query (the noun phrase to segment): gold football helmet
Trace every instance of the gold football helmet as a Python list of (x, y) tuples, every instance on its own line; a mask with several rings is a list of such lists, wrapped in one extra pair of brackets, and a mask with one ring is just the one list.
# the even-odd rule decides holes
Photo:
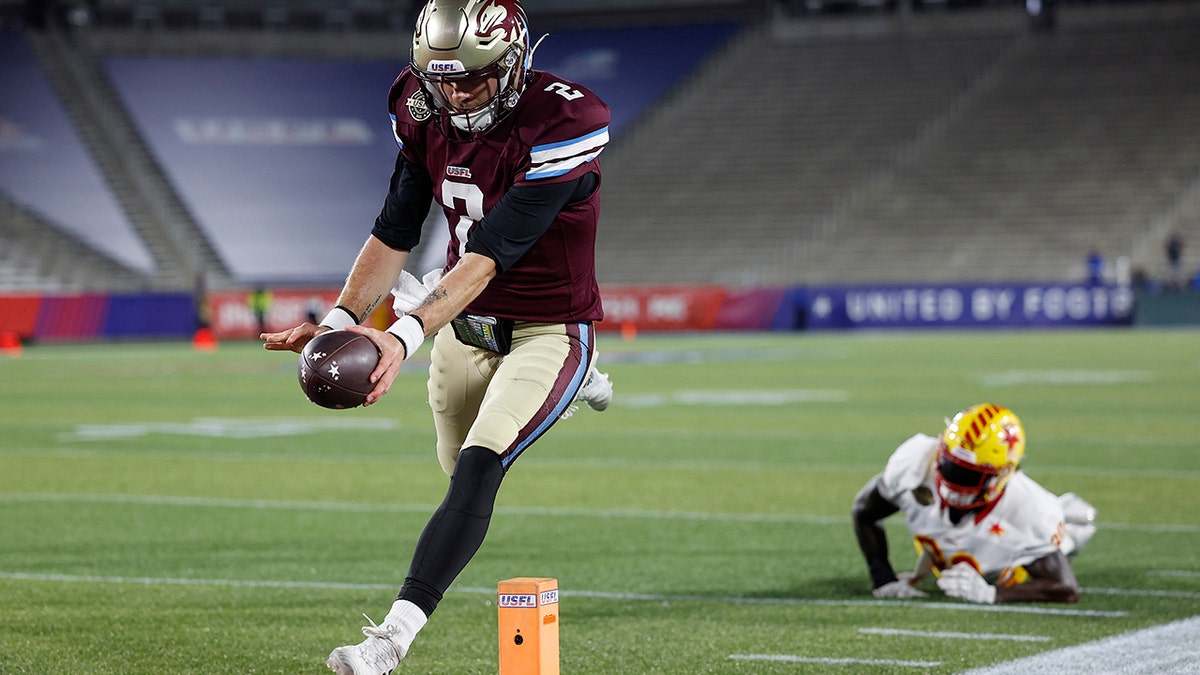
[(951, 508), (967, 510), (979, 508), (988, 504), (1000, 497), (1013, 473), (1017, 470), (1025, 452), (1025, 435), (1020, 420), (1007, 408), (985, 402), (960, 412), (951, 419), (939, 437), (939, 449), (936, 468), (936, 482), (942, 502)]
[[(411, 54), (411, 68), (431, 101), (434, 112), (463, 132), (480, 133), (489, 129), (514, 107), (525, 88), (532, 59), (526, 15), (518, 0), (429, 0), (420, 13), (414, 30)], [(469, 89), (475, 91), (466, 107), (454, 98), (454, 90)]]

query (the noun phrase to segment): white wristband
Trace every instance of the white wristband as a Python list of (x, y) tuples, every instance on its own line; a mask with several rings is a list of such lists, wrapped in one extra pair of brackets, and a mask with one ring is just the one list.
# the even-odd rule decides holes
[(387, 332), (397, 337), (405, 347), (405, 359), (411, 357), (420, 346), (425, 338), (423, 325), (420, 319), (410, 314), (407, 314), (401, 317), (388, 328)]
[(336, 330), (342, 330), (352, 326), (357, 325), (358, 321), (350, 312), (339, 306), (334, 308), (321, 320), (320, 325), (326, 326)]

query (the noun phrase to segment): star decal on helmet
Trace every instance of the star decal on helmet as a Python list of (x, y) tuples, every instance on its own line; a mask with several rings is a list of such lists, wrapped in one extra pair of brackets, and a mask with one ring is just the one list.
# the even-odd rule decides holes
[(1021, 441), (1019, 429), (1013, 425), (1009, 425), (1004, 428), (1004, 434), (1003, 441), (1007, 445), (1009, 453), (1011, 453)]

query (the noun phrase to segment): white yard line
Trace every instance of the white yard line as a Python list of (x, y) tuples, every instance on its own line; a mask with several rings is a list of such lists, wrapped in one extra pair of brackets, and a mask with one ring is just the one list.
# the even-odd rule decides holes
[(1200, 577), (1200, 570), (1150, 570), (1145, 573), (1149, 576), (1177, 577), (1190, 578)]
[(773, 654), (733, 654), (728, 657), (733, 660), (823, 664), (830, 665), (863, 665), (920, 668), (930, 668), (940, 666), (942, 662), (936, 661), (916, 661), (885, 659), (833, 658), (821, 657), (806, 657), (793, 655)]
[[(161, 495), (110, 494), (0, 493), (0, 502), (98, 503), (277, 510), (298, 510), (367, 513), (393, 513), (430, 512), (438, 506), (433, 503), (383, 504), (217, 498)], [(822, 515), (700, 512), (624, 509), (524, 506), (500, 506), (495, 509), (499, 513), (561, 517), (650, 519), (696, 521), (816, 524), (843, 526), (851, 522), (850, 516), (826, 516)], [(1128, 524), (1099, 522), (1098, 527), (1102, 529), (1149, 532), (1200, 534), (1200, 526), (1168, 524)]]
[[(295, 510), (366, 513), (389, 513), (432, 512), (438, 505), (434, 503), (392, 504), (350, 503), (216, 498), (156, 495), (16, 493), (12, 494), (0, 494), (0, 502), (93, 503), (126, 504), (216, 508), (278, 510)], [(498, 513), (560, 517), (652, 519), (694, 521), (829, 524), (844, 525), (850, 522), (849, 516), (837, 516), (684, 512), (652, 510), (593, 509), (568, 507), (502, 506), (495, 508)]]
[(1195, 675), (1200, 669), (1200, 616), (1198, 616), (1070, 647), (1062, 648), (1007, 662), (968, 671), (961, 675), (1059, 675), (1065, 673), (1094, 674), (1099, 673), (1118, 673), (1130, 675)]
[[(1118, 618), (1127, 616), (1127, 612), (1038, 607), (1013, 605), (981, 605), (953, 602), (926, 602), (887, 600), (835, 600), (725, 596), (712, 596), (689, 594), (653, 594), (584, 590), (560, 589), (560, 596), (625, 601), (668, 602), (692, 602), (726, 604), (790, 606), (881, 607), (914, 610), (939, 610), (1050, 615), (1101, 618)], [(217, 579), (165, 577), (140, 577), (0, 572), (0, 580), (67, 583), (249, 587), (254, 588), (297, 588), (339, 590), (395, 590), (397, 586), (386, 584), (364, 584), (333, 582), (308, 582), (280, 580)], [(452, 586), (449, 592), (483, 595), (493, 595), (498, 591), (494, 588)]]
[(927, 631), (884, 628), (875, 628), (863, 627), (858, 629), (859, 633), (867, 634), (891, 636), (916, 637), (938, 639), (950, 639), (980, 641), (1048, 642), (1054, 639), (1048, 636), (1012, 634), (973, 633), (938, 631)]

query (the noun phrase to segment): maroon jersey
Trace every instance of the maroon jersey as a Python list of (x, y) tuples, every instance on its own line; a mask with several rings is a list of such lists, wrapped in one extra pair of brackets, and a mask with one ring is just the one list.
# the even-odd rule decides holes
[[(435, 201), (443, 207), (450, 231), (446, 271), (453, 267), (465, 252), (475, 227), (511, 187), (570, 181), (590, 172), (601, 174), (596, 158), (608, 142), (609, 107), (590, 90), (546, 72), (530, 71), (530, 80), (517, 106), (489, 131), (476, 137), (450, 140), (439, 128), (416, 78), (406, 68), (393, 84), (388, 98), (396, 139), (406, 160), (424, 167), (432, 179)], [(470, 312), (527, 321), (563, 323), (601, 320), (603, 313), (595, 272), (594, 253), (600, 199), (596, 189), (588, 198), (567, 204), (557, 215), (547, 231), (518, 260), (496, 276), (466, 310)]]

